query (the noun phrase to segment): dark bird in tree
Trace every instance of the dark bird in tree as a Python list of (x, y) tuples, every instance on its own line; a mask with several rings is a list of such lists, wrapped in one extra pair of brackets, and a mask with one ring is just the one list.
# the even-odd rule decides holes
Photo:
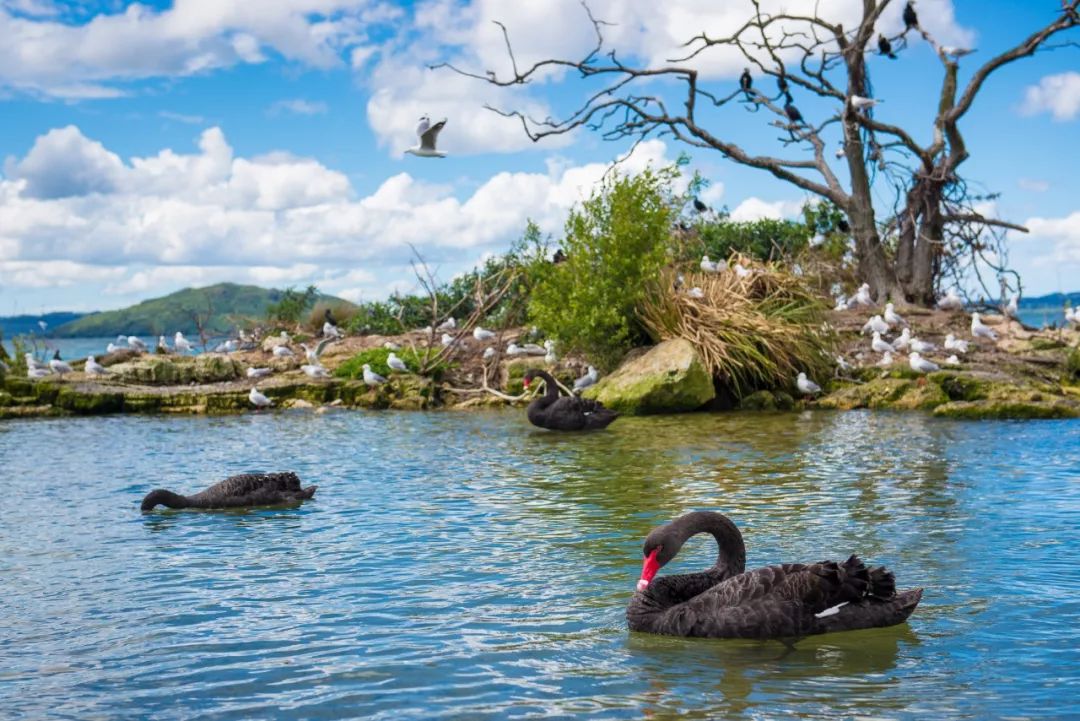
[(176, 509), (188, 508), (213, 509), (268, 506), (293, 503), (312, 498), (318, 486), (302, 488), (299, 477), (294, 472), (264, 473), (231, 476), (194, 495), (184, 496), (165, 489), (152, 490), (142, 501), (141, 511), (149, 511), (159, 504)]
[(879, 53), (892, 59), (896, 59), (897, 56), (893, 53), (891, 44), (887, 37), (879, 33), (878, 44)]
[(330, 308), (326, 308), (324, 314), (325, 322), (327, 322), (334, 326), (338, 325), (334, 317)]
[(914, 8), (914, 4), (913, 0), (908, 0), (903, 11), (903, 15), (902, 15), (906, 30), (918, 30), (919, 26), (917, 14)]
[(787, 95), (784, 107), (785, 113), (790, 122), (794, 125), (800, 125), (805, 123), (799, 110), (794, 106), (793, 101), (790, 95)]
[(740, 77), (739, 84), (740, 82), (740, 87), (746, 95), (747, 100), (751, 99), (750, 91), (753, 83), (752, 77), (748, 68), (744, 68), (744, 70)]
[(704, 214), (709, 210), (708, 206), (699, 199), (695, 197), (693, 200), (693, 206), (696, 212), (700, 214)]
[(576, 396), (564, 396), (560, 397), (557, 384), (552, 376), (544, 371), (536, 369), (528, 369), (524, 375), (523, 382), (526, 390), (535, 378), (540, 377), (545, 383), (545, 395), (533, 401), (527, 408), (527, 419), (535, 426), (552, 430), (571, 431), (603, 429), (615, 420), (618, 416), (616, 412), (606, 408), (598, 401), (583, 398)]
[(566, 261), (567, 257), (563, 250), (560, 248), (556, 250), (553, 256), (552, 261), (553, 264), (560, 264)]
[(845, 218), (839, 218), (837, 221), (836, 226), (839, 231), (843, 233), (849, 233), (851, 228), (848, 222)]
[[(642, 574), (626, 612), (630, 630), (688, 637), (737, 638), (800, 638), (807, 635), (889, 626), (905, 622), (921, 600), (922, 589), (896, 592), (894, 575), (883, 567), (869, 568), (854, 554), (845, 561), (824, 561), (808, 564), (781, 564), (745, 572), (745, 546), (740, 532), (733, 522), (722, 514), (696, 510), (652, 531), (645, 540)], [(712, 534), (720, 548), (715, 565), (703, 572), (655, 578), (658, 570), (673, 559), (688, 539), (700, 533)]]

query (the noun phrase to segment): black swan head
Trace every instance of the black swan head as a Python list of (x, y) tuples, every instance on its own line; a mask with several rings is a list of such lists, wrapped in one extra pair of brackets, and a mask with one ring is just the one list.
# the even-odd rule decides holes
[(653, 529), (646, 538), (643, 547), (643, 563), (641, 576), (637, 586), (639, 591), (644, 590), (662, 567), (674, 559), (688, 539), (699, 533), (710, 533), (716, 538), (719, 550), (716, 568), (724, 567), (741, 574), (745, 563), (745, 547), (741, 534), (733, 522), (722, 514), (710, 511), (695, 511), (686, 514), (665, 525)]
[(532, 381), (539, 377), (543, 378), (544, 372), (535, 368), (530, 368), (525, 373), (523, 377), (523, 384), (524, 388), (528, 389)]

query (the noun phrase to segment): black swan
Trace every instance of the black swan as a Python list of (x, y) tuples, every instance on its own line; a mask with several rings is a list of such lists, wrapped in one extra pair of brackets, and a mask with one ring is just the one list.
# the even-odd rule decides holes
[(530, 369), (524, 375), (523, 382), (526, 390), (534, 378), (540, 377), (546, 385), (545, 395), (533, 401), (527, 408), (527, 417), (532, 424), (539, 427), (554, 430), (570, 431), (600, 429), (605, 428), (619, 416), (616, 412), (606, 408), (598, 401), (586, 399), (575, 396), (564, 396), (560, 397), (557, 384), (552, 376), (543, 370)]
[(152, 490), (142, 501), (141, 511), (149, 511), (159, 504), (175, 509), (188, 508), (213, 509), (278, 505), (309, 499), (314, 495), (317, 486), (302, 488), (299, 477), (293, 472), (263, 474), (244, 474), (229, 477), (194, 495), (185, 496), (163, 489)]
[[(678, 636), (758, 639), (800, 637), (813, 634), (888, 626), (905, 622), (922, 598), (922, 588), (897, 593), (893, 574), (883, 567), (867, 568), (856, 555), (842, 562), (830, 561), (808, 564), (782, 564), (744, 572), (745, 548), (741, 533), (732, 521), (720, 513), (696, 510), (650, 532), (645, 542), (642, 575), (626, 613), (630, 630)], [(716, 565), (703, 572), (654, 578), (659, 569), (674, 558), (686, 540), (699, 533), (712, 533), (720, 549)]]

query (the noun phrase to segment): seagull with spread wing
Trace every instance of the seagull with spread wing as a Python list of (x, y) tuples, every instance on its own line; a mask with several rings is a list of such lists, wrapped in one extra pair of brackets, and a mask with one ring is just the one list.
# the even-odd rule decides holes
[(433, 125), (427, 115), (426, 115), (421, 117), (416, 132), (419, 139), (419, 145), (409, 148), (404, 152), (421, 157), (446, 157), (447, 153), (436, 149), (437, 136), (446, 124), (446, 119), (441, 120)]

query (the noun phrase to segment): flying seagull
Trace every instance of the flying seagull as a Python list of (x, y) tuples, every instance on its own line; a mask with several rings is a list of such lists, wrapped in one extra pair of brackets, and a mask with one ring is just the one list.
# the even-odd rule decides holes
[(973, 53), (975, 49), (969, 49), (952, 46), (942, 46), (940, 50), (943, 56), (955, 59), (959, 59), (965, 55)]
[(435, 149), (438, 135), (447, 122), (445, 118), (432, 125), (429, 117), (425, 115), (420, 118), (416, 131), (420, 141), (419, 145), (409, 148), (404, 152), (421, 157), (446, 157), (446, 152)]

